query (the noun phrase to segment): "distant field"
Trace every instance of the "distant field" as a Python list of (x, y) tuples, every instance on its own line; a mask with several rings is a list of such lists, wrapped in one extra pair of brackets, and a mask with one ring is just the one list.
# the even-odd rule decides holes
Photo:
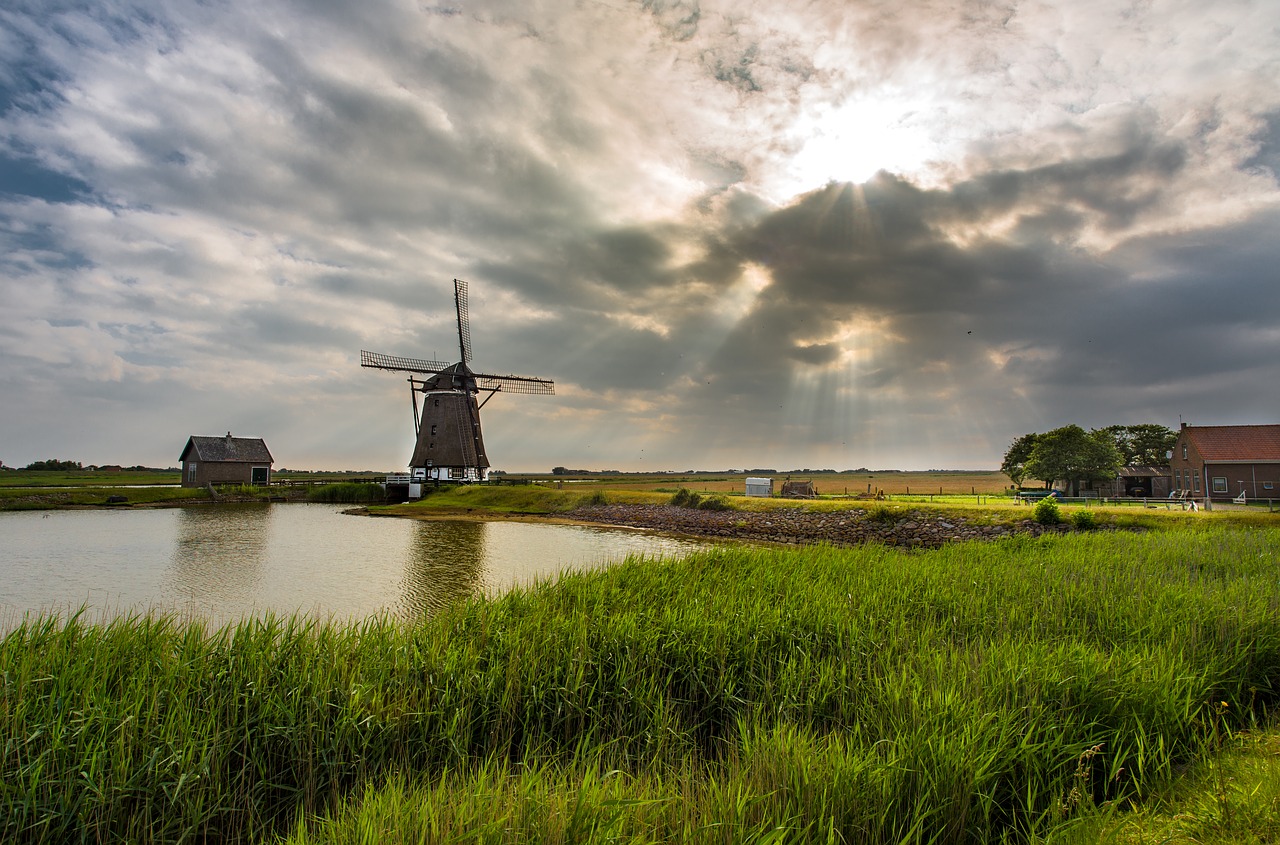
[[(773, 478), (775, 494), (781, 491), (782, 482), (789, 479), (812, 481), (819, 495), (852, 495), (882, 492), (888, 495), (959, 495), (963, 494), (996, 495), (1006, 492), (1011, 485), (1010, 479), (998, 471), (937, 472), (899, 472), (797, 473), (751, 476)], [(629, 490), (652, 492), (673, 492), (681, 487), (700, 492), (744, 493), (746, 474), (665, 474), (606, 476), (510, 476), (516, 478), (558, 481), (584, 489)]]
[(177, 485), (180, 481), (180, 473), (176, 471), (121, 471), (117, 472), (103, 471), (44, 471), (11, 470), (0, 472), (0, 488), (25, 487), (113, 487), (143, 485), (170, 484)]
[[(777, 493), (786, 479), (813, 481), (820, 495), (851, 495), (883, 491), (886, 495), (969, 494), (993, 495), (1005, 492), (1012, 482), (999, 471), (933, 472), (878, 471), (839, 473), (783, 473), (750, 477), (772, 477)], [(596, 488), (653, 492), (673, 491), (681, 487), (692, 490), (723, 493), (744, 492), (746, 474), (654, 473), (648, 474), (555, 476), (546, 474), (495, 476), (494, 480), (558, 481), (589, 489)], [(176, 471), (122, 472), (80, 471), (72, 472), (15, 470), (0, 472), (0, 488), (25, 487), (114, 487), (180, 483), (180, 473)], [(287, 471), (271, 474), (274, 481), (317, 481), (382, 476), (374, 472), (319, 472)]]

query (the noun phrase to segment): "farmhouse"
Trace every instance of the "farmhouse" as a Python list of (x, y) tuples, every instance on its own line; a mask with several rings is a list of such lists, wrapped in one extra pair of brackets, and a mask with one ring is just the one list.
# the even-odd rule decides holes
[(1280, 425), (1191, 426), (1183, 423), (1169, 461), (1175, 491), (1187, 491), (1187, 496), (1220, 499), (1244, 497), (1248, 499), (1280, 498)]
[(211, 436), (190, 436), (181, 454), (182, 487), (200, 487), (209, 484), (269, 484), (273, 459), (262, 438), (234, 438), (229, 431), (225, 437)]

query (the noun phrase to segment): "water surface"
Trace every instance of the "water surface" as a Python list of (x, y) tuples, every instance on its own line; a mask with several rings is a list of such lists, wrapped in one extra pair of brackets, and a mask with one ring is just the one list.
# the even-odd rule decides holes
[(94, 618), (150, 610), (174, 611), (220, 623), (265, 612), (302, 613), (325, 618), (356, 619), (384, 613), (407, 619), (424, 616), (463, 596), (476, 593), (495, 594), (518, 584), (552, 577), (563, 570), (604, 565), (632, 555), (663, 556), (684, 554), (709, 545), (699, 541), (597, 527), (506, 522), (424, 521), (347, 515), (336, 505), (274, 504), (148, 509), (0, 513), (0, 627), (8, 627), (28, 612), (66, 612), (86, 605)]

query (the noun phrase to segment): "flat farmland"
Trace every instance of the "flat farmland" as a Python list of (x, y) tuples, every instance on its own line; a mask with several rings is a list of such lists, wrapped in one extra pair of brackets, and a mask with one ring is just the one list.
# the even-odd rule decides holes
[(519, 478), (542, 481), (550, 480), (580, 489), (625, 490), (644, 492), (674, 492), (682, 487), (691, 491), (723, 494), (744, 493), (746, 477), (773, 478), (775, 495), (779, 493), (785, 480), (811, 481), (820, 496), (864, 495), (882, 492), (886, 495), (997, 495), (1008, 492), (1012, 481), (998, 470), (976, 471), (872, 471), (826, 473), (671, 473), (608, 475), (510, 476), (513, 480)]

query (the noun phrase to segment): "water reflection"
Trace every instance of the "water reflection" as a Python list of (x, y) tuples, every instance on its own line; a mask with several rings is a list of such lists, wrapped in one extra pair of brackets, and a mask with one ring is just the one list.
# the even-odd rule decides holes
[(441, 521), (437, 522), (417, 522), (406, 560), (399, 609), (407, 618), (418, 618), (432, 615), (449, 604), (482, 591), (489, 524), (481, 522)]
[(708, 544), (641, 533), (559, 525), (378, 519), (344, 514), (338, 505), (279, 504), (243, 506), (224, 505), (161, 510), (25, 512), (0, 515), (0, 631), (19, 620), (24, 612), (68, 612), (86, 604), (93, 618), (150, 610), (173, 611), (219, 624), (269, 612), (355, 620), (388, 613), (411, 621), (432, 615), (448, 604), (478, 593), (494, 596), (514, 586), (554, 577), (563, 570), (604, 565), (631, 555), (680, 555)]
[(238, 505), (204, 508), (178, 508), (170, 569), (172, 590), (189, 601), (212, 605), (238, 604), (254, 593), (261, 582), (270, 538), (270, 529), (274, 512), (270, 505)]

